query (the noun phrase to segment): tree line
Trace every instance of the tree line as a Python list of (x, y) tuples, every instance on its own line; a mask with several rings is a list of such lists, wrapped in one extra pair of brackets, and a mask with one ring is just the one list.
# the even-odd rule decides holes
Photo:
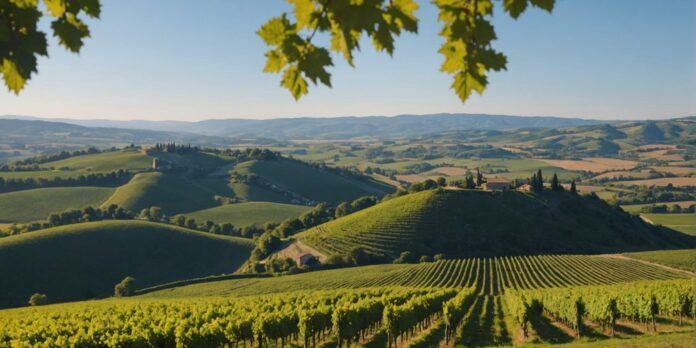
[(51, 179), (47, 178), (35, 178), (31, 177), (25, 178), (7, 178), (0, 177), (0, 193), (10, 192), (29, 189), (53, 187), (97, 186), (116, 186), (124, 183), (132, 177), (131, 172), (120, 169), (115, 171), (104, 173), (94, 173), (84, 174), (74, 177), (55, 177)]
[(104, 208), (88, 206), (82, 209), (72, 209), (59, 213), (51, 213), (45, 221), (32, 222), (24, 224), (14, 224), (8, 227), (5, 232), (6, 235), (14, 235), (31, 232), (43, 229), (79, 223), (106, 220), (131, 220), (136, 216), (131, 212), (122, 208), (115, 204), (112, 204)]

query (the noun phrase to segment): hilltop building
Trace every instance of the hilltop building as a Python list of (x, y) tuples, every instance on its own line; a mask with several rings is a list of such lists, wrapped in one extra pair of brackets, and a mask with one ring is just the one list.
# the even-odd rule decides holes
[(488, 178), (486, 182), (482, 184), (482, 188), (485, 190), (496, 191), (508, 191), (510, 188), (510, 184), (511, 184), (509, 180), (498, 178)]

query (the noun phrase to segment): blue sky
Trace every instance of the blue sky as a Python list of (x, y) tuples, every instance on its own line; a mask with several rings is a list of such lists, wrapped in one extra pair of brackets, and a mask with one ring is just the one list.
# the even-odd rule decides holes
[(661, 118), (696, 114), (696, 0), (558, 0), (553, 15), (534, 9), (515, 22), (497, 9), (494, 21), (499, 39), (494, 45), (508, 55), (508, 71), (492, 74), (487, 92), (462, 104), (449, 88), (450, 77), (439, 72), (441, 58), (437, 52), (440, 42), (435, 8), (427, 1), (421, 0), (419, 34), (401, 36), (394, 57), (375, 53), (368, 41), (357, 56), (355, 69), (350, 67), (338, 56), (334, 56), (333, 88), (316, 87), (298, 103), (279, 85), (279, 76), (262, 73), (265, 47), (254, 31), (266, 20), (289, 8), (282, 0), (170, 0), (166, 1), (103, 0), (102, 20), (91, 22), (92, 37), (78, 56), (52, 44), (49, 59), (40, 59), (39, 72), (18, 97), (0, 89), (0, 113), (54, 117), (163, 120), (195, 120), (211, 118), (269, 118), (299, 116), (349, 116), (414, 114), (452, 112), (624, 119)]

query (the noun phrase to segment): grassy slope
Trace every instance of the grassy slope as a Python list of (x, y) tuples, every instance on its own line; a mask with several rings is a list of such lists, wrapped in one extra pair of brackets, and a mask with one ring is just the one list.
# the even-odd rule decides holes
[(241, 173), (254, 173), (267, 181), (280, 187), (297, 193), (312, 200), (330, 202), (334, 203), (351, 200), (364, 195), (381, 195), (392, 190), (388, 186), (375, 182), (367, 182), (348, 178), (332, 173), (319, 170), (310, 166), (285, 159), (274, 161), (247, 161), (234, 168)]
[(667, 226), (680, 225), (696, 225), (696, 214), (641, 214), (654, 223)]
[(623, 254), (628, 257), (651, 262), (656, 263), (689, 271), (696, 272), (696, 249), (684, 249), (680, 250), (670, 250), (652, 251), (629, 253)]
[(53, 212), (60, 212), (70, 209), (79, 209), (88, 206), (98, 206), (108, 198), (113, 192), (114, 188), (90, 187), (70, 187), (68, 188), (47, 188), (27, 190), (15, 192), (0, 194), (0, 222), (26, 222), (46, 219), (49, 214)]
[(111, 295), (115, 284), (128, 275), (137, 279), (137, 287), (146, 287), (161, 283), (194, 277), (233, 272), (243, 264), (249, 256), (252, 242), (244, 239), (207, 234), (173, 226), (139, 221), (104, 221), (64, 226), (0, 239), (0, 272), (3, 276), (3, 290), (0, 294), (0, 307), (17, 306), (25, 304), (30, 295), (36, 292), (45, 293), (53, 302), (73, 300)]
[(238, 227), (242, 227), (252, 225), (262, 225), (267, 222), (279, 222), (291, 217), (295, 217), (312, 208), (306, 206), (276, 203), (266, 202), (247, 202), (245, 203), (229, 204), (195, 212), (186, 215), (194, 218), (198, 221), (203, 221), (210, 220), (219, 223), (231, 223)]
[(129, 183), (118, 188), (114, 193), (103, 205), (116, 204), (126, 209), (136, 212), (151, 206), (160, 206), (165, 213), (169, 215), (184, 212), (195, 211), (212, 207), (217, 204), (213, 198), (215, 193), (179, 175), (154, 172), (137, 174)]
[(79, 156), (69, 158), (57, 161), (45, 163), (41, 166), (58, 168), (67, 167), (74, 170), (88, 170), (96, 172), (114, 171), (119, 169), (130, 170), (142, 170), (151, 168), (152, 164), (152, 158), (148, 156), (139, 150), (135, 149), (126, 149), (126, 150)]
[(694, 247), (696, 238), (646, 224), (637, 217), (612, 209), (602, 201), (568, 194), (545, 193), (541, 195), (532, 195), (515, 192), (500, 193), (460, 190), (431, 190), (396, 198), (298, 234), (299, 240), (328, 254), (344, 253), (359, 245), (373, 252), (396, 256), (403, 251), (412, 251), (417, 255), (441, 253), (454, 257), (556, 253), (599, 253)]

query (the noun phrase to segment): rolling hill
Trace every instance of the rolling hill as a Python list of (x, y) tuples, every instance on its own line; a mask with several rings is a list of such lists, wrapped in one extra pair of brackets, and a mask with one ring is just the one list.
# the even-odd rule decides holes
[(20, 306), (25, 304), (30, 295), (37, 292), (46, 294), (52, 302), (77, 300), (113, 295), (113, 286), (127, 276), (135, 277), (138, 288), (188, 278), (235, 272), (246, 261), (254, 244), (250, 240), (202, 233), (174, 226), (138, 221), (103, 221), (64, 226), (0, 239), (0, 273), (2, 277), (3, 290), (0, 294), (0, 307)]
[(103, 202), (110, 197), (114, 190), (113, 188), (95, 187), (60, 187), (58, 188), (45, 188), (20, 191), (0, 194), (0, 222), (27, 222), (41, 220), (45, 220), (50, 213), (59, 213), (69, 209), (80, 209), (89, 206), (98, 206)]
[(68, 168), (71, 170), (76, 170), (100, 172), (104, 172), (113, 171), (121, 169), (126, 170), (146, 170), (152, 167), (152, 158), (139, 149), (125, 149), (117, 151), (109, 151), (101, 153), (77, 156), (57, 161), (49, 162), (42, 165), (43, 167), (64, 168)]
[[(237, 198), (249, 200), (263, 200), (287, 202), (289, 198), (285, 197), (276, 191), (265, 188), (272, 186), (282, 191), (288, 191), (301, 196), (307, 199), (319, 202), (337, 203), (352, 200), (361, 196), (370, 195), (381, 196), (394, 190), (390, 186), (367, 178), (363, 180), (347, 177), (311, 166), (298, 161), (282, 158), (277, 160), (261, 161), (247, 161), (236, 166), (234, 170), (241, 174), (248, 175), (252, 174), (260, 178), (267, 185), (263, 187), (245, 188), (240, 185), (234, 187)], [(248, 196), (244, 196), (245, 191)]]
[(513, 192), (497, 193), (480, 191), (436, 189), (411, 194), (392, 199), (356, 213), (329, 222), (297, 235), (298, 240), (328, 254), (343, 254), (355, 247), (363, 247), (372, 253), (395, 257), (404, 251), (412, 251), (416, 256), (443, 253), (449, 257), (546, 254), (597, 253), (694, 247), (696, 238), (647, 224), (638, 218), (612, 208), (601, 200), (564, 193), (548, 192), (536, 195)]
[(244, 227), (252, 225), (256, 225), (261, 226), (268, 222), (280, 222), (288, 218), (295, 217), (312, 208), (307, 206), (277, 203), (267, 202), (243, 202), (245, 203), (228, 204), (187, 214), (189, 216), (200, 222), (208, 220), (218, 223), (231, 223), (236, 227)]
[(145, 208), (156, 206), (161, 207), (164, 213), (168, 215), (185, 212), (195, 211), (209, 208), (218, 205), (214, 198), (215, 193), (200, 185), (180, 175), (167, 173), (153, 172), (136, 174), (130, 182), (116, 189), (113, 195), (103, 203), (103, 207), (114, 204), (136, 213)]

